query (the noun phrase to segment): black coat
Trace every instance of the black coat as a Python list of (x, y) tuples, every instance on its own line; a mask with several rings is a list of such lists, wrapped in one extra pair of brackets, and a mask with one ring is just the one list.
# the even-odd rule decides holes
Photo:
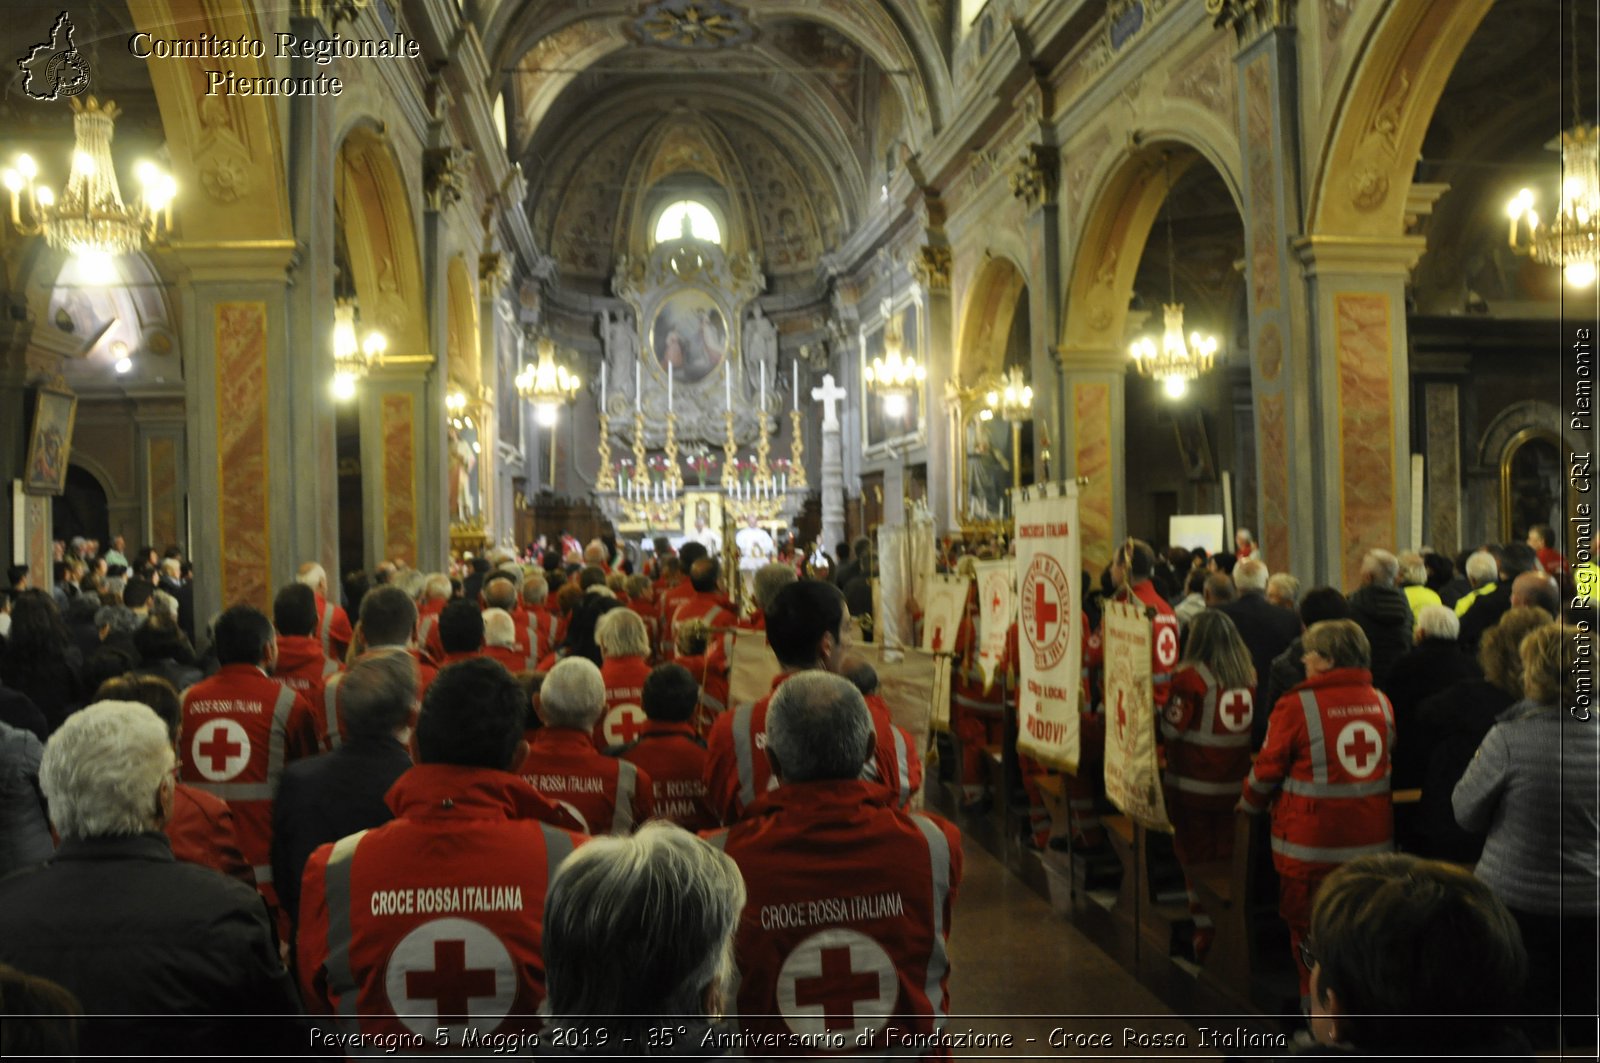
[(1497, 624), (1501, 618), (1511, 607), (1511, 580), (1505, 580), (1496, 585), (1495, 590), (1477, 598), (1461, 617), (1459, 644), (1474, 653), (1485, 631)]
[[(1214, 607), (1233, 621), (1250, 653), (1257, 679), (1256, 694), (1261, 694), (1273, 660), (1301, 635), (1302, 625), (1296, 612), (1271, 604), (1261, 592), (1246, 591), (1233, 601), (1223, 603)], [(1258, 705), (1258, 714), (1270, 715), (1271, 705)]]
[(214, 1055), (222, 1045), (247, 1046), (263, 1054), (304, 1052), (307, 1034), (301, 1012), (292, 978), (280, 960), (275, 935), (260, 896), (239, 882), (207, 868), (176, 861), (164, 835), (146, 835), (65, 841), (50, 862), (0, 880), (0, 961), (61, 984), (79, 999), (90, 1018), (81, 1028), (80, 1051), (85, 1056), (151, 1056)]
[(0, 723), (4, 723), (16, 728), (29, 731), (37, 736), (42, 743), (48, 740), (50, 730), (44, 714), (27, 696), (0, 685)]
[(1401, 590), (1369, 583), (1347, 596), (1352, 618), (1363, 630), (1371, 646), (1371, 670), (1374, 685), (1382, 689), (1393, 666), (1413, 645), (1414, 618), (1408, 601)]
[(1462, 680), (1479, 677), (1481, 673), (1476, 662), (1453, 640), (1426, 638), (1397, 661), (1381, 689), (1389, 696), (1395, 712), (1396, 742), (1393, 760), (1395, 788), (1408, 788), (1420, 785), (1422, 762), (1411, 759), (1408, 747), (1417, 748), (1411, 741), (1416, 709), (1424, 699), (1451, 687)]
[(331, 753), (290, 763), (283, 772), (273, 807), (272, 863), (275, 886), (283, 908), (297, 925), (299, 889), (304, 865), (318, 846), (390, 821), (394, 815), (383, 799), (394, 782), (413, 765), (408, 751), (397, 740), (353, 737)]
[(1422, 794), (1416, 815), (1416, 837), (1402, 839), (1408, 848), (1424, 856), (1472, 864), (1481, 856), (1485, 835), (1464, 830), (1456, 821), (1452, 799), (1453, 791), (1500, 713), (1520, 699), (1481, 678), (1471, 678), (1423, 699), (1417, 706), (1408, 737), (1396, 741), (1396, 771), (1403, 765), (1413, 782), (1403, 784), (1397, 776), (1396, 787), (1421, 785)]
[(1303, 640), (1297, 636), (1285, 650), (1273, 659), (1264, 682), (1258, 685), (1257, 708), (1252, 721), (1252, 748), (1259, 749), (1264, 743), (1268, 721), (1277, 700), (1307, 678), (1303, 660)]

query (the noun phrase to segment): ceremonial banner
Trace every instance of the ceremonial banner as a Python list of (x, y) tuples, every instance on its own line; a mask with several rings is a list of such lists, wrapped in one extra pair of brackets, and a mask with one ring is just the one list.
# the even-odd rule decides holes
[(985, 692), (991, 689), (1006, 655), (1009, 632), (1016, 616), (1015, 582), (1016, 566), (1012, 559), (977, 562), (976, 569), (979, 608), (977, 631), (978, 645), (977, 658), (982, 672)]
[(934, 656), (917, 649), (894, 649), (875, 643), (850, 643), (847, 647), (848, 657), (869, 663), (877, 673), (879, 684), (878, 694), (887, 704), (893, 722), (908, 733), (914, 749), (925, 759), (934, 706), (941, 704), (948, 706), (950, 697), (949, 670), (936, 668)]
[(1045, 497), (1050, 485), (1029, 489), (1016, 509), (1016, 569), (1019, 579), (1019, 750), (1045, 765), (1076, 772), (1079, 758), (1079, 699), (1081, 654), (1080, 572), (1077, 485), (1069, 483)]
[(751, 704), (764, 698), (771, 692), (773, 679), (783, 670), (767, 643), (765, 631), (736, 629), (725, 634), (729, 648), (729, 711), (738, 705)]
[(1156, 727), (1151, 666), (1152, 625), (1141, 603), (1107, 602), (1104, 613), (1105, 704), (1107, 732), (1104, 769), (1105, 790), (1110, 800), (1133, 820), (1149, 829), (1173, 831), (1165, 808), (1156, 749)]
[(921, 649), (933, 653), (953, 653), (971, 582), (967, 576), (935, 575), (926, 582)]
[(912, 590), (911, 572), (908, 567), (907, 529), (902, 525), (882, 525), (877, 532), (877, 577), (874, 601), (874, 642), (896, 647), (912, 643), (909, 615), (905, 607)]

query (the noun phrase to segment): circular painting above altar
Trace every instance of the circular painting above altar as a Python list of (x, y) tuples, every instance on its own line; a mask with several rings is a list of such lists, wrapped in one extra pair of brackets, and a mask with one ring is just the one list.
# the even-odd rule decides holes
[(651, 343), (657, 361), (663, 372), (670, 365), (676, 378), (686, 384), (694, 384), (721, 367), (727, 355), (728, 327), (719, 305), (708, 293), (697, 289), (686, 289), (673, 294), (663, 301), (651, 326)]

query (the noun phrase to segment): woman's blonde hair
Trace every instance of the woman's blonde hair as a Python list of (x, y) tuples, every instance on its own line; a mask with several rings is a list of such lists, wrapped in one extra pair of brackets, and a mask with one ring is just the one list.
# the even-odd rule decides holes
[(1524, 697), (1523, 664), (1519, 650), (1522, 642), (1530, 633), (1552, 621), (1550, 614), (1540, 607), (1522, 606), (1508, 610), (1497, 623), (1484, 633), (1479, 648), (1478, 659), (1486, 680), (1495, 687), (1514, 697)]
[(1206, 609), (1195, 615), (1190, 623), (1183, 656), (1178, 665), (1179, 669), (1188, 666), (1203, 665), (1208, 668), (1220, 688), (1225, 690), (1254, 687), (1257, 678), (1250, 653), (1231, 618), (1216, 609)]
[(1370, 642), (1360, 626), (1354, 620), (1322, 620), (1309, 627), (1302, 638), (1305, 650), (1318, 653), (1329, 660), (1335, 668), (1370, 668), (1371, 660)]
[(1523, 668), (1523, 694), (1529, 700), (1545, 707), (1560, 703), (1563, 691), (1575, 669), (1581, 665), (1592, 666), (1594, 658), (1593, 634), (1574, 626), (1552, 622), (1534, 630), (1520, 641), (1519, 652)]

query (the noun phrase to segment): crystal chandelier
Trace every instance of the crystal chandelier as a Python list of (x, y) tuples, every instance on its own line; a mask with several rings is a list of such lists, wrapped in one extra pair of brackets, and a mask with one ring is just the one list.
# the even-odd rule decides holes
[(1600, 130), (1589, 124), (1581, 124), (1562, 133), (1559, 139), (1563, 176), (1559, 208), (1547, 226), (1543, 224), (1535, 208), (1533, 192), (1525, 187), (1507, 205), (1510, 222), (1509, 242), (1512, 249), (1543, 265), (1562, 267), (1566, 281), (1575, 287), (1587, 287), (1595, 281), (1600, 250)]
[[(1548, 226), (1542, 227), (1531, 190), (1524, 188), (1507, 204), (1510, 221), (1509, 241), (1512, 249), (1543, 265), (1562, 267), (1567, 283), (1577, 288), (1587, 287), (1595, 282), (1600, 246), (1600, 130), (1582, 120), (1577, 11), (1579, 4), (1571, 4), (1569, 29), (1573, 127), (1560, 135), (1559, 141), (1546, 146), (1561, 153), (1563, 179), (1558, 210)], [(1525, 231), (1525, 239), (1519, 241), (1519, 234)]]
[(1013, 366), (1002, 376), (997, 384), (985, 393), (985, 408), (979, 412), (980, 419), (990, 420), (997, 415), (1010, 422), (1019, 423), (1032, 418), (1033, 389), (1025, 383), (1020, 368)]
[(904, 351), (902, 329), (898, 318), (892, 311), (892, 300), (886, 298), (880, 306), (884, 317), (884, 353), (873, 359), (871, 365), (864, 370), (864, 377), (867, 387), (882, 397), (886, 416), (897, 419), (906, 415), (914, 388), (922, 385), (926, 376), (926, 370), (915, 357)]
[(581, 387), (581, 378), (556, 361), (556, 348), (553, 340), (546, 336), (540, 338), (537, 344), (538, 360), (523, 367), (514, 380), (520, 396), (534, 404), (537, 422), (543, 426), (554, 426), (560, 407), (572, 403)]
[(368, 330), (363, 337), (358, 337), (359, 315), (355, 300), (351, 298), (336, 299), (333, 333), (334, 374), (332, 388), (335, 398), (344, 401), (354, 396), (358, 382), (366, 377), (374, 367), (383, 364), (388, 345), (387, 337), (379, 330)]
[(33, 158), (23, 153), (0, 176), (10, 195), (11, 222), (23, 236), (42, 235), (49, 246), (80, 259), (89, 278), (106, 283), (115, 279), (111, 258), (142, 250), (145, 244), (171, 231), (171, 206), (177, 191), (176, 180), (147, 160), (139, 163), (134, 170), (143, 190), (137, 206), (123, 203), (110, 150), (118, 108), (115, 103), (91, 97), (69, 99), (74, 113), (75, 144), (69, 177), (59, 199), (48, 185), (37, 184), (39, 169)]
[(1161, 380), (1166, 394), (1171, 398), (1179, 398), (1186, 392), (1188, 383), (1213, 367), (1218, 340), (1195, 330), (1185, 339), (1184, 330), (1183, 305), (1175, 300), (1175, 253), (1172, 229), (1170, 156), (1164, 153), (1163, 158), (1167, 192), (1165, 210), (1169, 299), (1164, 305), (1164, 328), (1159, 348), (1151, 337), (1141, 337), (1131, 345), (1130, 354), (1135, 367), (1141, 375)]

